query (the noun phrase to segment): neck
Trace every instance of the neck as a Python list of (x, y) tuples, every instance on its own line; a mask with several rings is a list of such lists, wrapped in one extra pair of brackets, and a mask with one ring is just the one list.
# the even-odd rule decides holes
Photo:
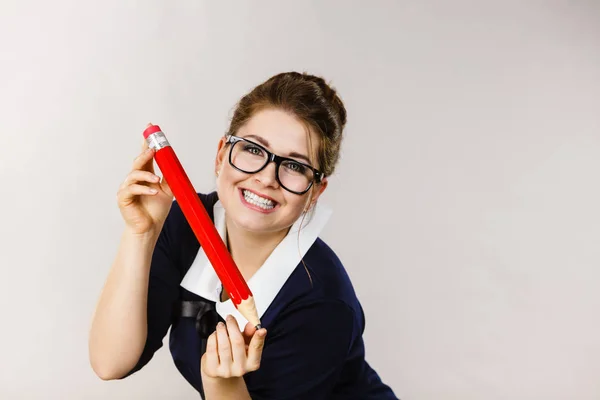
[(281, 231), (258, 234), (241, 229), (226, 218), (227, 236), (227, 241), (228, 247), (233, 259), (245, 280), (249, 280), (263, 264), (276, 247), (285, 237), (290, 229), (286, 229)]

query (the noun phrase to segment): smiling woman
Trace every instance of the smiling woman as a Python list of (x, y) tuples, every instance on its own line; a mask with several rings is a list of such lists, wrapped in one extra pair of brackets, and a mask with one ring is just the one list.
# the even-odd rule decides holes
[(397, 399), (366, 361), (362, 334), (365, 327), (365, 316), (345, 269), (336, 255), (318, 236), (331, 213), (318, 202), (336, 165), (347, 113), (336, 92), (321, 77), (291, 72), (276, 75), (260, 85), (240, 100), (227, 133), (219, 141), (215, 163), (217, 191), (199, 196), (255, 297), (256, 307), (264, 329), (258, 331), (237, 312), (186, 221), (166, 182), (155, 176), (152, 164), (153, 150), (145, 150), (135, 161), (132, 170), (118, 192), (118, 204), (126, 224), (119, 249), (95, 312), (90, 338), (90, 359), (93, 368), (102, 379), (120, 379), (140, 370), (160, 347), (169, 327), (171, 353), (180, 374), (207, 399)]
[[(221, 141), (217, 158), (217, 191), (228, 216), (228, 236), (234, 240), (242, 233), (237, 229), (242, 227), (245, 232), (252, 232), (255, 239), (278, 242), (291, 226), (310, 205), (315, 203), (327, 185), (327, 180), (321, 180), (322, 173), (310, 164), (316, 162), (307, 155), (316, 153), (319, 143), (319, 137), (311, 131), (313, 148), (308, 148), (307, 133), (305, 127), (296, 117), (288, 112), (277, 109), (268, 108), (260, 111), (236, 132), (236, 136), (228, 136)], [(263, 203), (270, 206), (267, 210), (255, 203)], [(265, 147), (261, 146), (255, 142), (261, 142)], [(309, 195), (305, 194), (314, 187)], [(249, 212), (248, 209), (259, 212)], [(276, 237), (270, 237), (276, 232)]]

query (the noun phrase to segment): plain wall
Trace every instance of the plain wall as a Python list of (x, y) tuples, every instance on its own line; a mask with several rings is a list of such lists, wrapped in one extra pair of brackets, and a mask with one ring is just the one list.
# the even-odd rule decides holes
[(88, 363), (87, 341), (92, 312), (116, 250), (123, 224), (116, 203), (116, 192), (140, 149), (142, 128), (150, 121), (163, 127), (198, 191), (214, 190), (213, 163), (219, 137), (225, 132), (235, 102), (250, 89), (277, 72), (295, 70), (322, 75), (338, 89), (348, 109), (348, 123), (341, 161), (323, 199), (335, 212), (322, 236), (344, 261), (366, 313), (367, 360), (402, 399), (508, 399), (600, 399), (600, 187), (600, 3), (596, 1), (281, 1), (229, 2), (197, 1), (0, 1), (0, 180), (2, 219), (0, 225), (0, 399), (196, 399), (195, 392), (178, 373), (168, 353), (168, 341), (146, 368), (122, 382), (103, 382), (94, 375)]

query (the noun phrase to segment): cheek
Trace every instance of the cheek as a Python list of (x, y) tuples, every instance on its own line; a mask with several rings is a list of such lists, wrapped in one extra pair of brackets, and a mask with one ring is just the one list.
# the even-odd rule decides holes
[(219, 175), (216, 180), (215, 185), (220, 199), (228, 203), (232, 191), (235, 185), (247, 178), (248, 176), (240, 172), (227, 165), (220, 170)]
[(220, 176), (220, 180), (222, 185), (233, 185), (238, 183), (248, 178), (248, 175), (236, 170), (232, 166), (226, 165), (222, 170)]
[(299, 196), (289, 193), (285, 193), (284, 197), (286, 202), (286, 206), (295, 214), (300, 215), (304, 211), (305, 205), (307, 201), (307, 196)]

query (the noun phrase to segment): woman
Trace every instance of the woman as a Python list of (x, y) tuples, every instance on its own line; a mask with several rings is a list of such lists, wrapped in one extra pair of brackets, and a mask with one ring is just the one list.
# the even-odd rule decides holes
[(118, 192), (118, 204), (126, 225), (115, 260), (98, 303), (90, 334), (90, 358), (93, 369), (102, 379), (121, 379), (141, 369), (161, 346), (163, 338), (171, 326), (170, 349), (178, 371), (207, 399), (397, 399), (366, 361), (362, 334), (365, 322), (362, 309), (343, 266), (335, 254), (318, 236), (329, 214), (317, 201), (326, 188), (337, 161), (346, 119), (346, 110), (336, 92), (320, 77), (292, 72), (276, 75), (254, 89), (239, 101), (227, 134), (219, 142), (215, 165), (217, 192), (199, 195), (253, 293), (263, 328), (257, 331), (233, 307), (167, 185), (153, 171), (153, 150), (146, 150), (135, 159), (133, 168)]

